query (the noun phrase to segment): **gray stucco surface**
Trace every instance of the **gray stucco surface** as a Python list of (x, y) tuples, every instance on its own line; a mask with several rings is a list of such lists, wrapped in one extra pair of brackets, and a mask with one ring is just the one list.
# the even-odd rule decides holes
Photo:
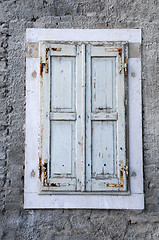
[[(115, 240), (134, 239), (155, 240), (159, 239), (159, 126), (159, 53), (159, 1), (155, 0), (122, 0), (118, 1), (114, 0), (96, 1), (90, 0), (86, 1), (82, 0), (57, 0), (53, 1), (49, 0), (20, 0), (22, 1), (10, 0), (6, 1), (2, 0), (0, 4), (0, 112), (0, 202), (1, 206), (0, 211), (0, 239), (5, 240), (14, 240), (22, 239), (29, 240), (33, 239), (52, 240), (97, 240), (95, 239)], [(142, 28), (142, 80), (143, 102), (143, 131), (144, 153), (144, 180), (145, 202), (145, 209), (140, 211), (132, 210), (55, 210), (23, 210), (25, 143), (25, 57), (25, 34), (26, 28), (35, 28)]]

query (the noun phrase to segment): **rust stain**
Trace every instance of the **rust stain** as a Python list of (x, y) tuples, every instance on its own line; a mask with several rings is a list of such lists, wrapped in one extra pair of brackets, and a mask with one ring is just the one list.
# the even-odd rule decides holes
[(119, 52), (119, 56), (122, 56), (122, 50), (123, 49), (119, 48), (116, 50)]
[(48, 64), (49, 66), (48, 61), (48, 47), (46, 50), (45, 62), (46, 61), (44, 64), (43, 61), (42, 57), (40, 57), (40, 76), (43, 77), (43, 69), (45, 66), (45, 73), (48, 73)]
[(59, 48), (52, 48), (53, 51), (61, 51), (63, 49)]
[(107, 184), (107, 187), (118, 187), (120, 185), (116, 184)]
[(39, 157), (39, 179), (41, 179), (42, 175), (42, 157)]
[(117, 187), (123, 188), (123, 184), (119, 184), (119, 186)]
[(94, 88), (96, 88), (96, 82), (94, 80)]
[(60, 187), (60, 183), (46, 183), (46, 185), (44, 185), (49, 187), (51, 186), (54, 187)]
[(120, 55), (119, 58), (119, 74), (123, 73), (122, 72), (122, 69), (124, 69), (124, 73), (127, 78), (128, 73), (127, 64), (128, 66), (127, 61), (127, 57), (124, 58), (124, 64), (122, 64), (122, 60)]
[(111, 184), (107, 184), (107, 187), (114, 187), (123, 188), (124, 186), (124, 176), (123, 171), (125, 171), (127, 176), (129, 175), (127, 175), (128, 173), (128, 166), (124, 166), (123, 168), (123, 160), (121, 160), (119, 161), (120, 171), (120, 183), (118, 184), (113, 184), (113, 183)]
[(128, 178), (129, 172), (127, 164), (126, 166), (122, 167), (121, 169), (123, 172), (124, 170)]
[(42, 57), (40, 57), (40, 75), (42, 78), (43, 74), (43, 68)]
[(46, 48), (46, 55), (48, 53), (49, 49), (50, 48)]
[(123, 181), (123, 173), (124, 172), (120, 171), (120, 179), (122, 183)]
[(125, 57), (125, 63), (127, 63), (127, 57)]
[(126, 78), (128, 74), (127, 65), (127, 58), (126, 56), (124, 60), (125, 64), (124, 68), (125, 72), (125, 73)]
[(48, 48), (46, 48), (46, 52), (45, 59), (46, 63), (45, 61), (45, 73), (48, 73), (48, 64), (49, 66), (48, 59), (48, 53), (50, 49)]
[(42, 169), (44, 173), (44, 177), (43, 184), (45, 186), (47, 186), (47, 163), (46, 161), (43, 165)]
[(60, 185), (60, 183), (48, 183), (47, 180), (47, 161), (45, 161), (42, 167), (42, 170), (44, 174), (43, 186), (50, 187), (50, 186), (55, 187), (59, 187)]
[(119, 183), (121, 184), (107, 184), (107, 187), (116, 187), (123, 188), (124, 184), (123, 186), (123, 183)]
[(118, 184), (107, 184), (107, 187), (114, 187), (123, 188), (124, 187), (123, 180), (123, 173), (124, 172), (120, 171), (120, 181), (122, 181)]

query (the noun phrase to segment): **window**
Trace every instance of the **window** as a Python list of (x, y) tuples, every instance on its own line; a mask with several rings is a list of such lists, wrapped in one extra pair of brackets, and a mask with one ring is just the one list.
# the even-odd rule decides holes
[[(141, 81), (140, 76), (141, 72), (140, 46), (140, 30), (79, 30), (27, 29), (27, 85), (26, 134), (26, 161), (25, 184), (25, 208), (136, 208), (143, 209), (142, 150), (141, 107)], [(136, 112), (133, 111), (132, 107), (136, 100)], [(139, 144), (133, 153), (135, 141)], [(131, 83), (134, 79), (136, 86)]]
[(40, 177), (43, 191), (48, 191), (53, 193), (57, 191), (72, 192), (111, 192), (127, 191), (128, 159), (126, 141), (126, 124), (127, 90), (127, 65), (128, 51), (126, 43), (103, 43), (95, 42), (89, 43), (81, 42), (74, 43), (40, 42), (41, 69), (41, 77), (42, 81), (41, 92), (41, 107), (42, 118), (41, 124), (43, 141), (41, 147)]

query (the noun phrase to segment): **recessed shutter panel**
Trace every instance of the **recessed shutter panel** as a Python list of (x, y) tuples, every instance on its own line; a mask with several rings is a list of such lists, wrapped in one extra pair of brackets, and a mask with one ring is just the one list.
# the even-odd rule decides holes
[(126, 125), (125, 114), (126, 94), (125, 96), (126, 84), (125, 76), (127, 68), (124, 70), (124, 64), (127, 52), (124, 45), (120, 45), (116, 46), (108, 45), (103, 46), (99, 45), (88, 45), (86, 53), (86, 70), (87, 74), (86, 87), (86, 191), (126, 191), (127, 187), (127, 178), (125, 169), (127, 165), (126, 157)]
[[(82, 110), (82, 88), (81, 88), (83, 79), (84, 69), (82, 69), (82, 58), (84, 55), (84, 47), (71, 44), (42, 43), (42, 52), (47, 52), (48, 62), (49, 63), (48, 70), (43, 71), (43, 111), (43, 142), (42, 153), (43, 169), (42, 190), (59, 191), (81, 191), (82, 185), (82, 175), (80, 170), (81, 168), (81, 147), (83, 147), (81, 127), (82, 129), (84, 117)], [(43, 56), (44, 60), (47, 56)]]

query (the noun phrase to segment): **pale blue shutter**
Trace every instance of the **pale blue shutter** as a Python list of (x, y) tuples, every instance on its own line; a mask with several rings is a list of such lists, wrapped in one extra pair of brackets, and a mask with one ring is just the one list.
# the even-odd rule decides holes
[[(43, 100), (42, 113), (42, 137), (43, 135), (42, 144), (42, 167), (43, 171), (42, 176), (42, 190), (59, 191), (81, 191), (84, 184), (82, 184), (83, 175), (81, 172), (81, 149), (84, 149), (83, 145), (84, 143), (82, 132), (84, 116), (82, 102), (82, 84), (84, 73), (84, 69), (82, 66), (83, 62), (82, 57), (84, 57), (84, 47), (71, 44), (46, 43), (42, 41), (41, 46), (41, 55), (45, 62), (42, 79), (42, 96)], [(46, 58), (48, 58), (48, 73), (46, 70)]]
[[(128, 157), (126, 151), (127, 147), (126, 142), (126, 122), (125, 118), (126, 114), (125, 108), (127, 103), (125, 94), (127, 82), (125, 77), (127, 68), (124, 64), (127, 56), (127, 52), (124, 45), (113, 46), (106, 44), (102, 46), (98, 46), (97, 45), (87, 45), (86, 64), (87, 79), (86, 82), (86, 191), (99, 191), (103, 192), (112, 191), (127, 191), (127, 177), (126, 173)], [(125, 72), (123, 71), (125, 66)]]
[(41, 68), (41, 152), (42, 160), (41, 169), (41, 179), (42, 191), (59, 192), (101, 192), (106, 193), (113, 192), (127, 191), (128, 155), (128, 124), (127, 101), (127, 63), (128, 51), (126, 43), (80, 43), (76, 44), (68, 43), (62, 43), (40, 42)]

